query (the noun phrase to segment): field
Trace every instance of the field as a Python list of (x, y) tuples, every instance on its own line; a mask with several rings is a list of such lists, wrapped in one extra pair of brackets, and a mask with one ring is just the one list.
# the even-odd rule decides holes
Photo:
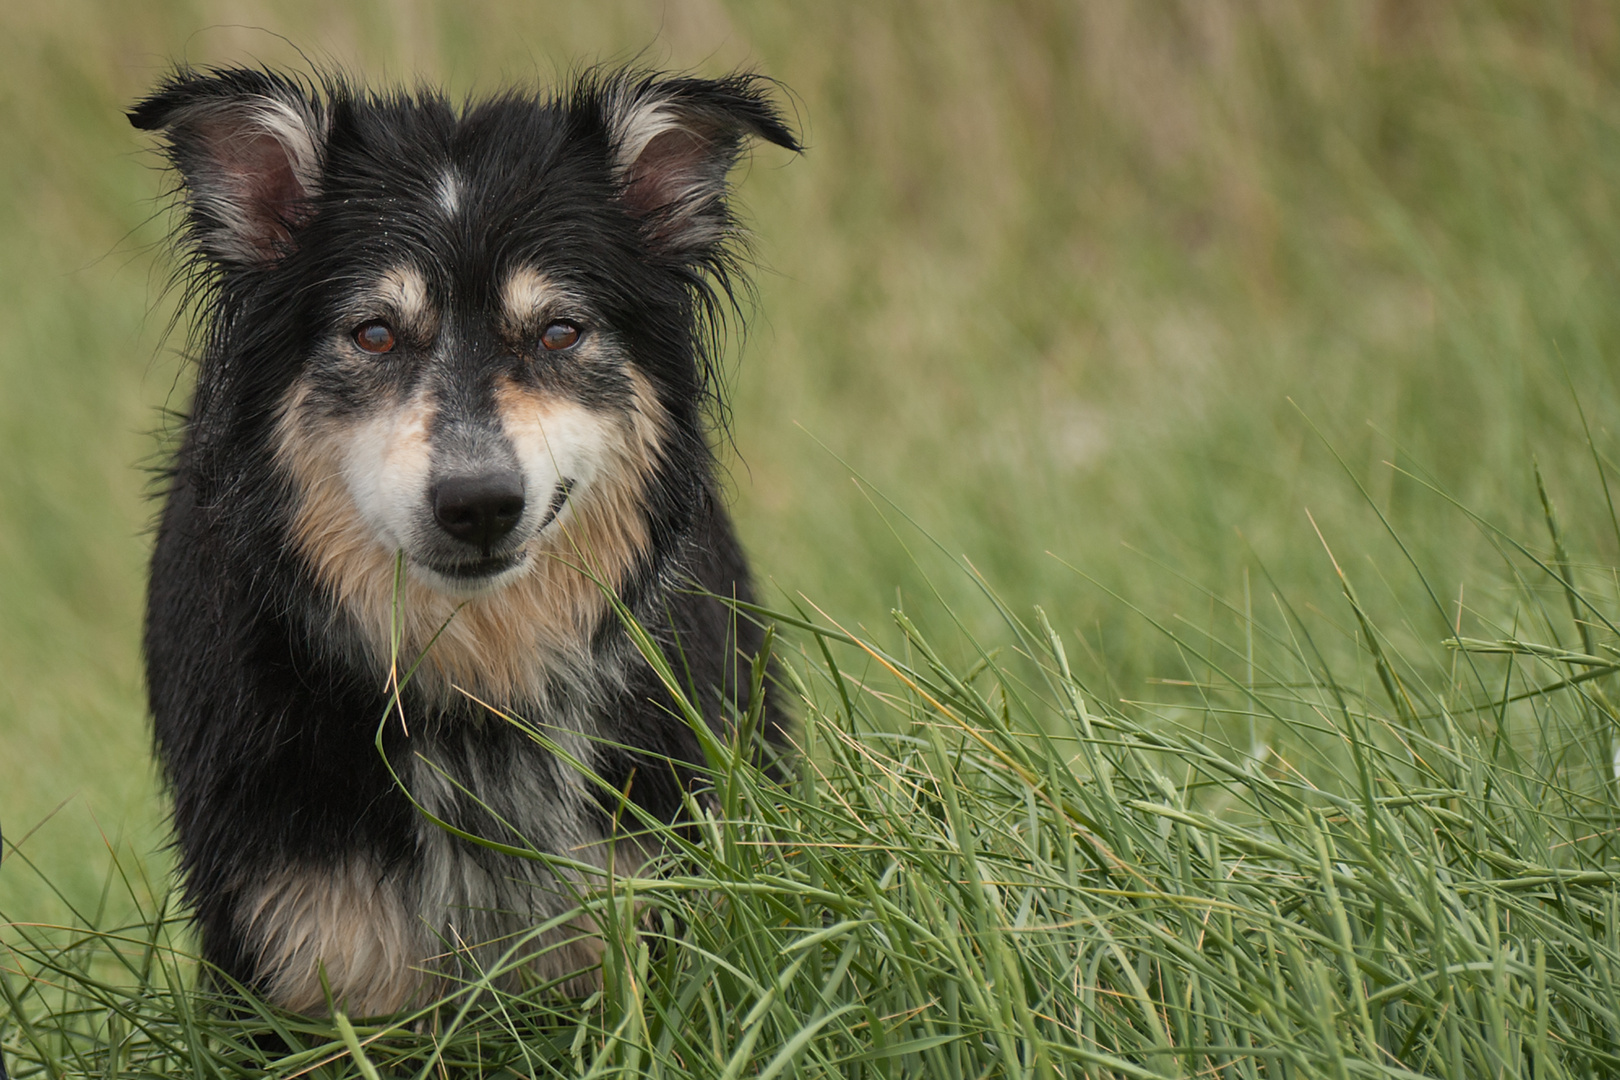
[[(278, 1073), (433, 1075), (505, 1067), (514, 1075), (1612, 1076), (1620, 1067), (1620, 864), (1616, 858), (1620, 557), (1620, 15), (1600, 3), (908, 3), (183, 3), (10, 0), (0, 18), (0, 586), (0, 925), (0, 1044), (14, 1075), (238, 1075), (259, 1051), (186, 994), (183, 932), (155, 922), (167, 875), (161, 797), (148, 758), (138, 642), (151, 465), (186, 392), (153, 155), (120, 114), (172, 61), (340, 64), (375, 80), (437, 81), (464, 95), (605, 60), (716, 73), (747, 65), (782, 80), (806, 139), (805, 155), (761, 149), (739, 177), (758, 264), (753, 318), (728, 351), (730, 476), (737, 517), (771, 608), (789, 613), (777, 645), (806, 716), (813, 773), (780, 798), (740, 765), (715, 764), (730, 810), (675, 876), (591, 899), (611, 943), (605, 992), (585, 1010), (537, 995), (411, 1026), (302, 1025)], [(668, 922), (628, 919), (628, 890)]]

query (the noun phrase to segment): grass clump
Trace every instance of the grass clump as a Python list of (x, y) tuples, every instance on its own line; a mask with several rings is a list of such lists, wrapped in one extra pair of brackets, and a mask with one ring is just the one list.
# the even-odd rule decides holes
[[(0, 1035), (17, 1080), (38, 1076), (338, 1076), (959, 1077), (1606, 1076), (1620, 1067), (1620, 860), (1616, 856), (1615, 715), (1605, 686), (1620, 669), (1616, 573), (1572, 562), (1547, 503), (1550, 550), (1482, 529), (1508, 569), (1490, 612), (1434, 609), (1428, 645), (1415, 649), (1377, 627), (1342, 572), (1343, 616), (1295, 612), (1281, 592), (1265, 617), (1249, 602), (1224, 605), (1241, 634), (1165, 632), (1191, 677), (1160, 682), (1154, 703), (1111, 701), (1042, 612), (1025, 621), (985, 591), (1007, 630), (997, 652), (962, 636), (970, 664), (952, 662), (898, 609), (890, 633), (849, 632), (811, 608), (769, 614), (799, 645), (779, 652), (777, 678), (804, 714), (796, 776), (778, 786), (739, 751), (751, 717), (737, 716), (737, 739), (708, 745), (710, 790), (684, 830), (643, 822), (670, 853), (653, 871), (601, 880), (579, 907), (603, 943), (602, 988), (581, 1002), (552, 987), (494, 990), (495, 970), (427, 1010), (382, 1021), (296, 1018), (200, 992), (183, 933), (163, 906), (128, 926), (12, 927)], [(507, 958), (519, 966), (530, 945), (518, 941)], [(1335, 624), (1354, 649), (1326, 643)]]

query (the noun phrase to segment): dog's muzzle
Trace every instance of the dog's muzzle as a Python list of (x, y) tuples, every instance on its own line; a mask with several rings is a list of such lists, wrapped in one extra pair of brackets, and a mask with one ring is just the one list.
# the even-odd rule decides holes
[(450, 579), (487, 579), (513, 568), (527, 558), (522, 548), (528, 537), (542, 532), (558, 518), (576, 484), (573, 479), (562, 479), (555, 487), (541, 519), (521, 537), (513, 538), (528, 507), (522, 474), (515, 470), (502, 470), (443, 478), (433, 485), (429, 494), (433, 519), (441, 532), (454, 540), (462, 554), (427, 558), (425, 565)]

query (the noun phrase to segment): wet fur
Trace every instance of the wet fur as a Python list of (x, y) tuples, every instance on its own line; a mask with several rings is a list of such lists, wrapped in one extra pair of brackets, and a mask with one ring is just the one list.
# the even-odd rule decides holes
[[(536, 978), (568, 977), (596, 961), (589, 927), (567, 922), (537, 937), (532, 929), (569, 911), (583, 882), (576, 873), (490, 851), (452, 836), (414, 808), (373, 746), (397, 668), (422, 661), (382, 733), (383, 751), (420, 807), (458, 830), (594, 865), (639, 865), (656, 853), (612, 834), (617, 801), (547, 748), (561, 749), (662, 820), (678, 818), (702, 755), (602, 592), (610, 588), (667, 647), (678, 642), (696, 695), (717, 728), (737, 703), (760, 631), (690, 586), (749, 600), (749, 574), (714, 482), (712, 322), (738, 277), (727, 175), (750, 137), (797, 149), (758, 78), (670, 79), (620, 72), (589, 73), (558, 97), (519, 93), (458, 108), (429, 93), (369, 95), (332, 78), (309, 83), (262, 71), (178, 71), (130, 113), (135, 126), (157, 132), (178, 178), (183, 279), (198, 308), (201, 342), (194, 398), (166, 493), (152, 562), (145, 644), (156, 745), (171, 790), (181, 878), (208, 959), (219, 971), (294, 1011), (325, 1010), (320, 970), (351, 1014), (377, 1015), (424, 1002), (522, 944)], [(439, 474), (508, 463), (525, 477), (524, 523), (496, 586), (444, 576), (438, 551), (462, 559), (424, 508)], [(549, 318), (581, 319), (589, 334), (565, 357), (534, 345)], [(384, 317), (399, 338), (384, 360), (355, 351), (352, 327)]]

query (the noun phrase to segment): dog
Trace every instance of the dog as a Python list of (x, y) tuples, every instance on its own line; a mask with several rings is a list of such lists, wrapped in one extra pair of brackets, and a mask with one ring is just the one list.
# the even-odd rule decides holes
[[(515, 939), (575, 908), (588, 866), (633, 869), (657, 853), (614, 831), (628, 800), (658, 821), (679, 821), (703, 759), (699, 738), (627, 630), (626, 613), (653, 634), (716, 732), (744, 709), (762, 631), (722, 598), (752, 602), (749, 573), (717, 485), (718, 337), (747, 284), (729, 178), (752, 139), (800, 151), (767, 79), (748, 74), (712, 79), (593, 69), (554, 94), (516, 91), (459, 106), (431, 91), (369, 92), (338, 76), (179, 68), (127, 114), (136, 128), (154, 133), (176, 180), (178, 277), (197, 311), (195, 388), (167, 477), (151, 566), (144, 646), (156, 751), (172, 796), (179, 879), (209, 966), (290, 1012), (382, 1015), (421, 1005), (492, 966)], [(586, 979), (601, 945), (585, 928), (562, 924), (537, 937), (526, 970), (537, 980)], [(773, 701), (760, 726), (779, 743), (785, 726)]]

